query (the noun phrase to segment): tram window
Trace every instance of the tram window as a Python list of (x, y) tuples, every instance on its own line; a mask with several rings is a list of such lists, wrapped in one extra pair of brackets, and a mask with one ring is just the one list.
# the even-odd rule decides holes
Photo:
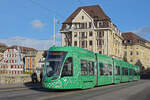
[(112, 65), (108, 64), (104, 64), (100, 63), (99, 65), (100, 69), (100, 75), (112, 75)]
[(117, 66), (117, 75), (120, 75), (120, 68), (121, 67)]
[(86, 60), (81, 60), (81, 75), (88, 75), (88, 68), (89, 68), (88, 64)]
[(128, 75), (128, 68), (122, 68), (122, 75)]
[(90, 60), (89, 65), (89, 75), (94, 75), (94, 62), (91, 62)]
[(114, 71), (115, 76), (116, 75), (120, 75), (120, 67), (118, 66), (113, 67), (115, 68)]
[(134, 70), (134, 74), (136, 77), (137, 73), (136, 70)]
[(131, 77), (133, 70), (132, 69), (129, 69), (129, 74)]
[(140, 74), (139, 70), (137, 73), (137, 76), (141, 75)]
[(73, 62), (72, 57), (68, 57), (70, 58), (66, 58), (68, 59), (65, 61), (62, 73), (62, 76), (73, 76)]
[(104, 75), (103, 66), (103, 64), (101, 62), (99, 65), (100, 68), (99, 69), (100, 75)]
[(136, 70), (132, 69), (132, 74), (135, 75), (135, 71)]
[(122, 68), (122, 75), (125, 75), (125, 68)]
[(114, 75), (117, 75), (117, 66), (114, 66)]

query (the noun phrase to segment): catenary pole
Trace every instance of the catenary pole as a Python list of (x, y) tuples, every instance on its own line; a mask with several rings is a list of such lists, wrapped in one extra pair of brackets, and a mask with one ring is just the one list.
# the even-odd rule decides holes
[(54, 15), (54, 19), (53, 28), (53, 46), (55, 46), (55, 24), (56, 20)]

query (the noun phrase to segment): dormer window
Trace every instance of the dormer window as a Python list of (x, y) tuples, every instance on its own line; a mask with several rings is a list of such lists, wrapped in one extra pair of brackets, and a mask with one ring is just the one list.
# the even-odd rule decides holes
[(82, 21), (84, 18), (84, 16), (82, 16)]
[(70, 27), (70, 25), (66, 24), (66, 29), (69, 29)]
[(92, 24), (93, 23), (89, 22), (89, 28), (91, 28)]
[(125, 43), (124, 39), (122, 42), (123, 43)]
[(128, 40), (128, 43), (132, 43), (132, 40)]
[(99, 23), (99, 27), (100, 29), (103, 25), (103, 22), (101, 20)]

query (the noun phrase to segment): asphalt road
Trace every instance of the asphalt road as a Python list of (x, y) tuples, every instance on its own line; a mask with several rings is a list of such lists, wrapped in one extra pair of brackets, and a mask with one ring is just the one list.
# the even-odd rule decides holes
[(0, 100), (150, 100), (150, 80), (139, 80), (141, 81), (137, 81), (126, 83), (121, 83), (121, 84), (105, 86), (92, 88), (93, 89), (81, 90), (58, 90), (50, 90), (41, 88), (37, 86), (38, 87), (24, 87), (18, 88), (20, 87), (10, 88), (6, 88), (0, 89)]

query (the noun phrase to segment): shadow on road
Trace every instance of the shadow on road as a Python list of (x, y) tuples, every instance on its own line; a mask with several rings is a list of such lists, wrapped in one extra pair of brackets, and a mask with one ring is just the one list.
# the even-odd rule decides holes
[[(74, 91), (78, 91), (82, 89), (72, 89), (64, 90), (50, 89), (43, 88), (41, 83), (39, 82), (33, 84), (32, 82), (26, 82), (28, 83), (24, 83), (25, 87), (26, 87), (32, 90), (46, 92), (65, 92)], [(150, 80), (150, 74), (145, 74), (141, 76), (141, 80)]]
[(23, 84), (28, 88), (32, 90), (46, 92), (66, 92), (75, 91), (79, 91), (81, 89), (68, 89), (64, 90), (63, 88), (63, 90), (53, 89), (49, 89), (43, 88), (41, 83), (40, 82), (36, 83), (33, 84), (32, 82), (28, 82)]
[(148, 80), (150, 80), (150, 74), (143, 74), (141, 77), (141, 79)]

